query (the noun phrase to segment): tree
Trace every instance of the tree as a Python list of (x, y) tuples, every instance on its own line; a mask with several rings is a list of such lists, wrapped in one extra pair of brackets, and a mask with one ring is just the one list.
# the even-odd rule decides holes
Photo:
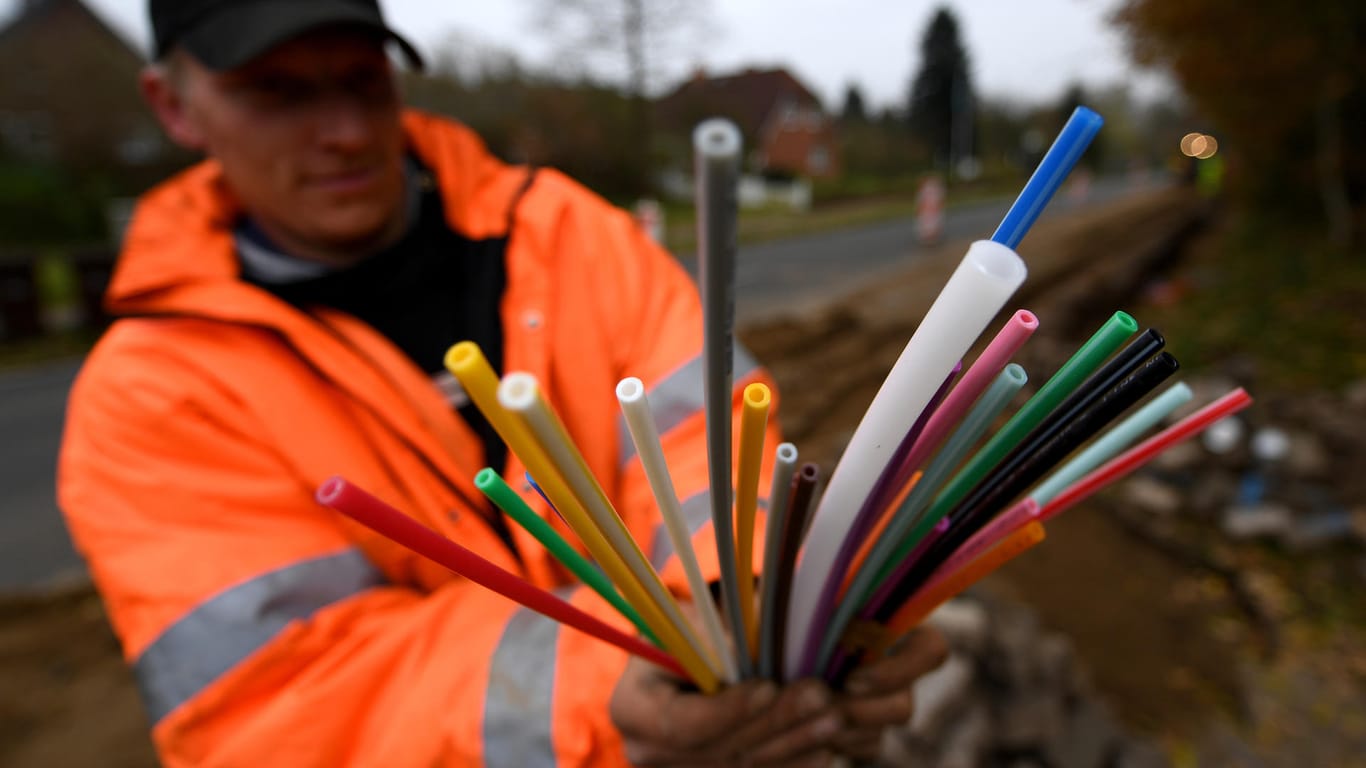
[(648, 189), (652, 136), (647, 95), (660, 84), (661, 66), (682, 47), (687, 45), (689, 36), (705, 31), (709, 21), (707, 4), (701, 0), (531, 0), (536, 26), (551, 40), (555, 41), (559, 54), (577, 63), (583, 74), (598, 71), (605, 62), (609, 70), (624, 74), (625, 91), (630, 101), (630, 133), (634, 152), (640, 167), (642, 193)]
[[(1077, 81), (1067, 86), (1056, 108), (1056, 127), (1050, 132), (1056, 134), (1066, 123), (1077, 107), (1084, 106), (1094, 109), (1100, 109), (1098, 105)], [(1105, 154), (1104, 149), (1105, 140), (1108, 136), (1108, 131), (1106, 136), (1097, 136), (1079, 162), (1086, 167), (1097, 169), (1103, 164)], [(1107, 114), (1107, 125), (1111, 122)]]
[(912, 133), (929, 147), (937, 163), (950, 168), (972, 153), (973, 90), (967, 53), (960, 40), (958, 20), (948, 8), (941, 7), (934, 14), (922, 38), (920, 46), (920, 68), (913, 81), (908, 100), (908, 118)]
[(1057, 106), (1057, 114), (1058, 126), (1061, 127), (1067, 121), (1078, 106), (1091, 106), (1088, 102), (1088, 95), (1081, 84), (1076, 81), (1067, 86)]
[(841, 115), (842, 121), (863, 123), (868, 121), (868, 114), (864, 98), (861, 90), (857, 84), (850, 83), (846, 88)]
[(640, 165), (631, 153), (632, 144), (627, 135), (629, 103), (620, 90), (589, 82), (571, 82), (562, 77), (551, 77), (523, 67), (512, 55), (496, 49), (465, 46), (454, 37), (432, 55), (433, 65), (426, 73), (404, 73), (405, 99), (415, 107), (456, 117), (476, 131), (494, 154), (510, 162), (558, 168), (605, 196), (624, 204), (640, 194)]
[(1304, 200), (1316, 200), (1334, 240), (1346, 244), (1353, 236), (1352, 210), (1366, 202), (1366, 147), (1345, 138), (1366, 135), (1366, 50), (1359, 42), (1366, 34), (1366, 3), (1305, 3), (1286, 0), (1252, 4), (1231, 0), (1126, 0), (1114, 19), (1129, 32), (1134, 55), (1140, 62), (1168, 67), (1202, 114), (1211, 121), (1223, 152), (1230, 154), (1230, 183), (1245, 203), (1266, 210), (1292, 210)]

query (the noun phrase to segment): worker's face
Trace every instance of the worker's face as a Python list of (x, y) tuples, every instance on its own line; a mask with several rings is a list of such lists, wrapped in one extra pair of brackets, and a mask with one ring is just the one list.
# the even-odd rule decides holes
[(380, 39), (363, 32), (338, 28), (318, 31), (280, 45), (236, 70), (213, 72), (188, 56), (181, 55), (170, 70), (143, 76), (143, 89), (171, 136), (181, 144), (202, 151), (219, 162), (229, 185), (246, 210), (274, 236), (315, 258), (342, 263), (384, 243), (403, 222), (402, 136), (395, 80)]

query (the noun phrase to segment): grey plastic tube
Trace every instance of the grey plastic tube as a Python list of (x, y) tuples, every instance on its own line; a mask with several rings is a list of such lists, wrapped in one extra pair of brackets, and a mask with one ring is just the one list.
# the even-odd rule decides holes
[[(732, 415), (734, 302), (738, 213), (737, 188), (742, 141), (738, 128), (729, 120), (714, 118), (698, 124), (693, 134), (696, 197), (699, 285), (704, 314), (703, 343), (704, 400), (712, 518), (722, 583), (722, 603), (734, 637), (742, 637), (744, 624), (739, 598), (732, 513)], [(753, 677), (754, 667), (743, 641), (735, 643), (737, 662), (742, 679)]]

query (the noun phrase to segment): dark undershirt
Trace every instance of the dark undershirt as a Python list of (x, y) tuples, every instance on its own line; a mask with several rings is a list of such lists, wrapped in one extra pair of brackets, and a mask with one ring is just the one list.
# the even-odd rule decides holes
[[(409, 167), (410, 194), (419, 196), (414, 218), (404, 236), (392, 246), (352, 266), (290, 281), (268, 280), (254, 273), (244, 261), (243, 279), (302, 309), (321, 305), (349, 313), (371, 325), (404, 352), (420, 368), (437, 379), (445, 376), (444, 353), (456, 342), (469, 339), (479, 345), (496, 371), (502, 372), (503, 336), (499, 307), (506, 282), (506, 237), (474, 241), (453, 231), (446, 222), (439, 193), (424, 169)], [(508, 450), (486, 419), (466, 397), (457, 411), (481, 439), (486, 465), (503, 473)], [(242, 220), (235, 232), (240, 247), (262, 249), (283, 259), (289, 259), (251, 220)], [(506, 542), (511, 540), (500, 514), (494, 514), (495, 527)]]

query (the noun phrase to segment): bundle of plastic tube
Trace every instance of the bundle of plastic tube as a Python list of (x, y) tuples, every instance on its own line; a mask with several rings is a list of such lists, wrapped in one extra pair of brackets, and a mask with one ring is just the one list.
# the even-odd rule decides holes
[[(862, 658), (881, 653), (942, 603), (1043, 540), (1047, 520), (1132, 472), (1165, 449), (1250, 404), (1248, 393), (1238, 388), (1159, 431), (1158, 426), (1193, 396), (1179, 381), (1155, 393), (1179, 368), (1157, 331), (1118, 311), (994, 431), (1029, 377), (1012, 359), (1039, 325), (1032, 313), (1019, 309), (1002, 325), (969, 365), (964, 360), (1026, 278), (1026, 265), (1014, 250), (1101, 127), (1100, 116), (1079, 106), (991, 238), (973, 243), (888, 374), (828, 480), (790, 444), (763, 445), (772, 395), (762, 383), (744, 389), (738, 445), (732, 458), (732, 369), (739, 131), (723, 119), (703, 122), (694, 133), (699, 243), (699, 281), (704, 313), (703, 375), (712, 520), (720, 569), (720, 606), (698, 565), (640, 379), (624, 378), (615, 392), (674, 550), (687, 576), (698, 624), (691, 623), (632, 537), (533, 377), (519, 372), (498, 378), (476, 345), (466, 341), (451, 347), (446, 364), (534, 480), (536, 487), (578, 538), (589, 557), (563, 538), (490, 468), (478, 473), (476, 486), (639, 631), (631, 636), (486, 561), (338, 477), (319, 489), (319, 500), (496, 592), (676, 672), (708, 693), (738, 679), (821, 677), (837, 687)], [(761, 563), (753, 563), (761, 463), (773, 462)]]

